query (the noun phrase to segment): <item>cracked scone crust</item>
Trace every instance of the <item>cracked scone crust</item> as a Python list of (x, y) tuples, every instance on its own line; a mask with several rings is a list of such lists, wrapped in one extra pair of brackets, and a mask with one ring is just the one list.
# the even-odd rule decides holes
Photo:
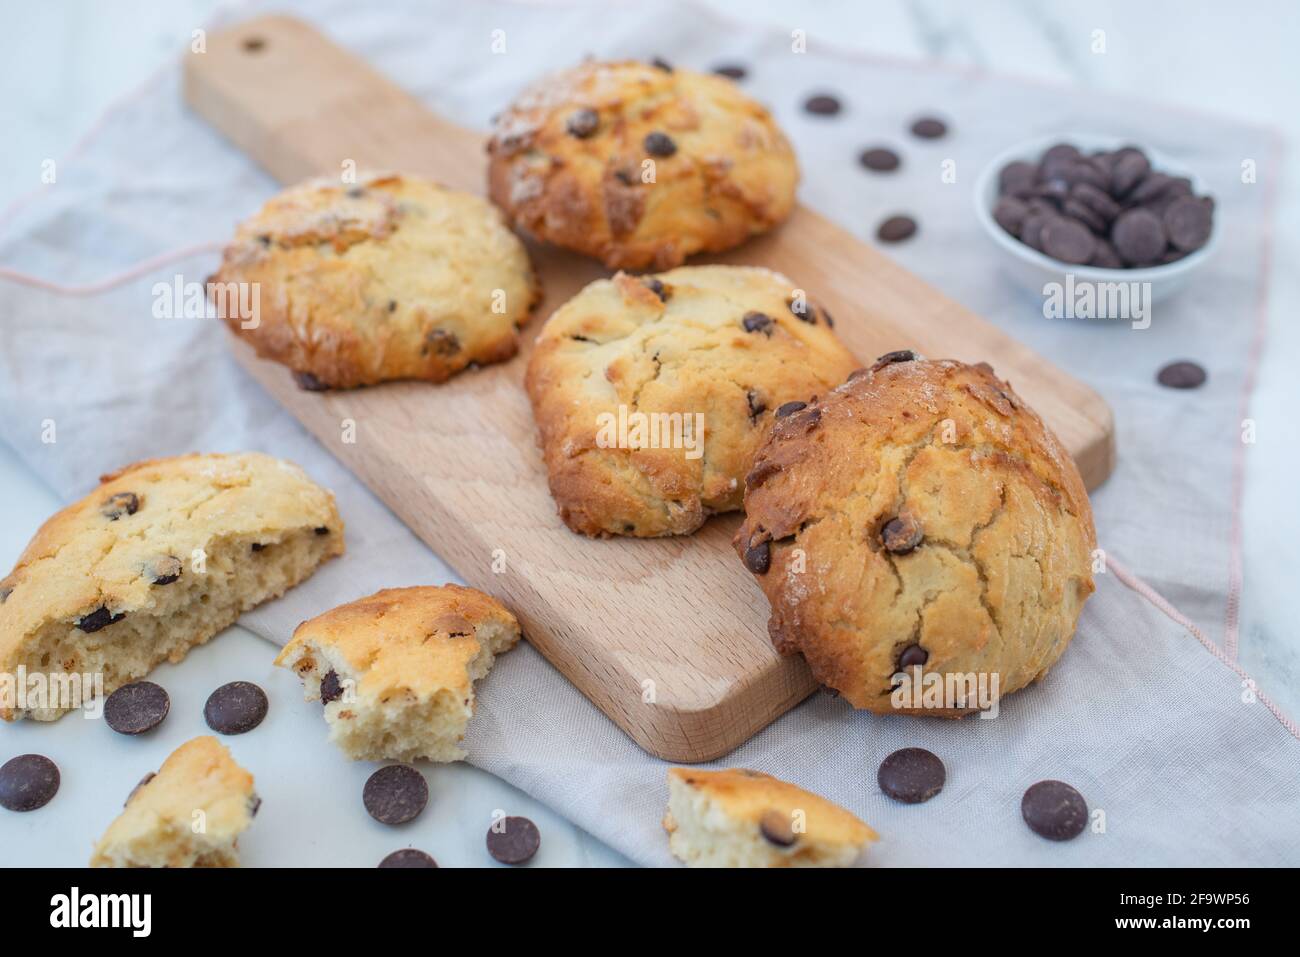
[(257, 214), (239, 226), (211, 283), (257, 283), (258, 315), (247, 319), (231, 307), (223, 317), (233, 334), (251, 343), (259, 355), (289, 366), (305, 389), (348, 388), (402, 378), (441, 382), (469, 365), (505, 361), (517, 352), (517, 328), (525, 322), (540, 293), (526, 251), (496, 208), (483, 199), (407, 175), (368, 173), (351, 186), (323, 178), (300, 183), (271, 199)]
[(212, 736), (191, 739), (170, 755), (156, 774), (148, 775), (128, 797), (124, 811), (114, 820), (96, 846), (90, 862), (92, 867), (238, 867), (237, 838), (251, 823), (261, 803), (254, 791), (254, 777), (234, 761), (227, 749)]
[(855, 863), (865, 848), (877, 839), (875, 831), (847, 810), (822, 797), (767, 774), (745, 769), (710, 771), (674, 767), (668, 771), (669, 803), (663, 821), (672, 854), (692, 867), (847, 867)]
[(352, 759), (410, 761), (420, 758), (446, 762), (466, 757), (460, 743), (475, 707), (474, 682), (487, 675), (497, 656), (515, 646), (521, 636), (517, 620), (500, 602), (475, 589), (449, 584), (383, 590), (371, 596), (338, 607), (300, 625), (275, 662), (296, 672), (303, 681), (306, 700), (322, 700), (332, 740)]
[[(805, 401), (838, 385), (858, 363), (831, 331), (829, 315), (806, 300), (788, 278), (764, 269), (741, 267), (685, 267), (647, 278), (621, 274), (589, 285), (547, 320), (530, 360), (525, 383), (538, 425), (551, 491), (562, 519), (574, 531), (589, 535), (659, 536), (692, 533), (712, 514), (741, 508), (744, 476), (777, 410), (788, 401)], [(628, 413), (627, 446), (637, 441), (633, 413), (679, 415), (682, 429), (675, 438), (695, 440), (698, 451), (683, 447), (617, 447), (622, 438), (609, 426), (623, 407)], [(703, 421), (703, 443), (685, 433), (685, 423)]]
[[(179, 662), (188, 651), (233, 623), (241, 613), (308, 578), (321, 562), (344, 552), (343, 524), (331, 493), (312, 482), (297, 465), (257, 453), (192, 455), (144, 461), (103, 477), (96, 491), (52, 516), (40, 529), (0, 587), (0, 674), (49, 673), (103, 674), (104, 694), (143, 676), (164, 660)], [(65, 712), (67, 707), (29, 707), (0, 707), (0, 717), (53, 720)]]
[[(498, 117), (489, 146), (489, 194), (517, 224), (536, 237), (601, 259), (609, 268), (672, 269), (694, 253), (726, 250), (781, 223), (791, 212), (799, 173), (793, 150), (769, 113), (726, 78), (634, 62), (589, 62), (538, 82)], [(654, 182), (645, 182), (646, 161), (652, 161)]]
[[(734, 544), (770, 601), (770, 635), (781, 653), (803, 653), (818, 681), (838, 691), (856, 707), (888, 714), (892, 675), (921, 663), (925, 674), (998, 674), (1001, 695), (1040, 679), (1065, 650), (1093, 584), (1090, 561), (1096, 537), (1087, 493), (1072, 459), (1035, 413), (985, 364), (917, 360), (909, 353), (893, 353), (773, 430), (747, 479), (746, 516)], [(972, 709), (952, 707), (925, 712), (959, 715)]]

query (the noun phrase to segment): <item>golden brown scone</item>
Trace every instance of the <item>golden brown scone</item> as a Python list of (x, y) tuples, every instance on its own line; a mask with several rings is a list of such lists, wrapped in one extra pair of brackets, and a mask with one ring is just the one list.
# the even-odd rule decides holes
[[(190, 649), (234, 623), (240, 614), (308, 578), (322, 562), (344, 551), (343, 524), (331, 493), (313, 483), (297, 465), (259, 453), (190, 455), (140, 462), (103, 477), (99, 489), (50, 518), (37, 533), (10, 574), (0, 582), (0, 675), (16, 675), (20, 665), (28, 674), (103, 675), (104, 694), (141, 677), (164, 660), (179, 662)], [(74, 706), (67, 701), (28, 702), (24, 709), (0, 702), (0, 718), (54, 720)]]
[(815, 794), (766, 774), (744, 769), (709, 771), (674, 767), (668, 771), (669, 803), (663, 821), (672, 854), (691, 867), (845, 867), (853, 865), (866, 847), (878, 838), (874, 831), (847, 810)]
[(494, 598), (471, 588), (450, 585), (385, 589), (371, 596), (338, 607), (300, 625), (274, 663), (297, 672), (304, 682), (306, 700), (322, 700), (332, 740), (352, 759), (410, 761), (421, 758), (445, 762), (466, 757), (460, 743), (475, 706), (473, 683), (488, 674), (496, 656), (515, 646), (521, 634), (516, 618)]
[(148, 775), (130, 795), (121, 814), (114, 820), (96, 846), (90, 862), (91, 867), (137, 868), (188, 867), (238, 867), (237, 838), (251, 823), (261, 804), (253, 789), (254, 777), (233, 760), (228, 750), (212, 736), (191, 739), (170, 755), (157, 773)]
[(794, 152), (768, 112), (726, 78), (632, 62), (589, 62), (537, 82), (498, 117), (489, 146), (489, 194), (517, 224), (537, 238), (599, 258), (610, 268), (674, 268), (694, 253), (727, 250), (779, 224), (791, 213), (799, 174)]
[(692, 533), (711, 515), (741, 507), (744, 476), (776, 410), (789, 401), (804, 401), (837, 385), (858, 364), (831, 331), (829, 314), (811, 305), (790, 280), (769, 270), (745, 267), (683, 267), (652, 277), (617, 276), (590, 284), (548, 319), (529, 362), (526, 385), (540, 433), (551, 491), (562, 519), (572, 530), (589, 535), (657, 536)]
[[(771, 606), (769, 630), (778, 651), (804, 654), (817, 680), (841, 693), (856, 707), (883, 713), (904, 709), (959, 716), (975, 707), (895, 708), (890, 694), (893, 675), (921, 664), (925, 675), (984, 675), (989, 690), (994, 673), (1002, 695), (1041, 678), (1069, 644), (1086, 597), (1094, 590), (1090, 564), (1096, 538), (1088, 497), (1074, 462), (1041, 420), (987, 365), (917, 359), (910, 351), (884, 356), (815, 404), (778, 422), (746, 480), (745, 519), (735, 538), (736, 549), (761, 586)], [(955, 694), (946, 705), (961, 705)]]
[(211, 283), (256, 283), (258, 312), (246, 318), (231, 306), (222, 315), (231, 331), (252, 344), (259, 354), (290, 367), (304, 389), (346, 388), (402, 378), (441, 382), (473, 363), (484, 364), (509, 359), (517, 350), (517, 328), (524, 323), (540, 293), (526, 251), (498, 211), (484, 199), (407, 175), (367, 172), (353, 186), (320, 177), (295, 186), (272, 198), (256, 215), (239, 226)]

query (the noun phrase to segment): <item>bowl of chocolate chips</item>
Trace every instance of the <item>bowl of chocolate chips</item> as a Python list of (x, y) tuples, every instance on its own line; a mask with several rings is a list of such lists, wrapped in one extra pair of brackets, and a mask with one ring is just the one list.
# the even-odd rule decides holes
[(1154, 150), (1099, 136), (1055, 136), (1014, 147), (994, 159), (980, 176), (976, 191), (976, 212), (985, 231), (1005, 253), (1008, 271), (1024, 285), (1040, 292), (1050, 282), (1126, 282), (1149, 283), (1149, 300), (1159, 300), (1181, 288), (1212, 252), (1217, 236), (1214, 201), (1198, 178)]

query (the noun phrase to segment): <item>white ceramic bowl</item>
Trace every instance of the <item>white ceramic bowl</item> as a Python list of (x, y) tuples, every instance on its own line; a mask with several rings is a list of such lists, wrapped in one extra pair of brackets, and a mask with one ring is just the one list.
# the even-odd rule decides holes
[[(1158, 301), (1181, 289), (1214, 252), (1220, 229), (1217, 216), (1208, 241), (1202, 248), (1172, 263), (1137, 269), (1111, 269), (1067, 264), (1054, 259), (1011, 236), (993, 219), (992, 212), (998, 198), (998, 173), (1009, 162), (1020, 160), (1036, 163), (1050, 146), (1061, 142), (1072, 143), (1085, 153), (1116, 149), (1133, 141), (1098, 135), (1063, 133), (1037, 139), (1014, 146), (995, 157), (979, 176), (975, 190), (976, 215), (984, 231), (1000, 250), (1006, 270), (1022, 286), (1040, 294), (1047, 282), (1064, 283), (1066, 274), (1072, 275), (1075, 282), (1150, 282), (1150, 301)], [(1188, 176), (1197, 195), (1207, 194), (1207, 186), (1198, 176), (1156, 151), (1142, 147), (1154, 170), (1176, 176)]]

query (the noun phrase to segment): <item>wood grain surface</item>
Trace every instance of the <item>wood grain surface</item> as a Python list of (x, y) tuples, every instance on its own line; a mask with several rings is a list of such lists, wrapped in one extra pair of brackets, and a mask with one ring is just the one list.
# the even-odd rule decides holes
[[(591, 540), (570, 533), (559, 520), (548, 491), (522, 378), (533, 335), (546, 315), (591, 280), (607, 274), (598, 264), (559, 250), (530, 247), (547, 295), (524, 335), (529, 345), (510, 363), (462, 374), (446, 385), (403, 383), (345, 392), (300, 392), (285, 368), (257, 358), (249, 347), (234, 341), (234, 353), (249, 372), (469, 583), (503, 599), (518, 614), (530, 642), (643, 749), (661, 758), (684, 762), (706, 761), (731, 751), (815, 689), (803, 661), (778, 657), (767, 640), (765, 599), (729, 548), (738, 515), (715, 517), (693, 537), (664, 540)], [(424, 174), (452, 187), (483, 193), (485, 186), (484, 136), (439, 119), (407, 93), (301, 21), (272, 15), (208, 37), (207, 51), (187, 57), (183, 90), (190, 106), (285, 184), (316, 174), (342, 174), (346, 164)], [(989, 362), (1038, 410), (1074, 455), (1090, 488), (1105, 480), (1115, 461), (1111, 411), (1097, 394), (816, 213), (800, 207), (782, 228), (712, 261), (761, 265), (780, 270), (833, 312), (841, 339), (864, 361), (893, 349), (912, 348), (928, 356)]]

